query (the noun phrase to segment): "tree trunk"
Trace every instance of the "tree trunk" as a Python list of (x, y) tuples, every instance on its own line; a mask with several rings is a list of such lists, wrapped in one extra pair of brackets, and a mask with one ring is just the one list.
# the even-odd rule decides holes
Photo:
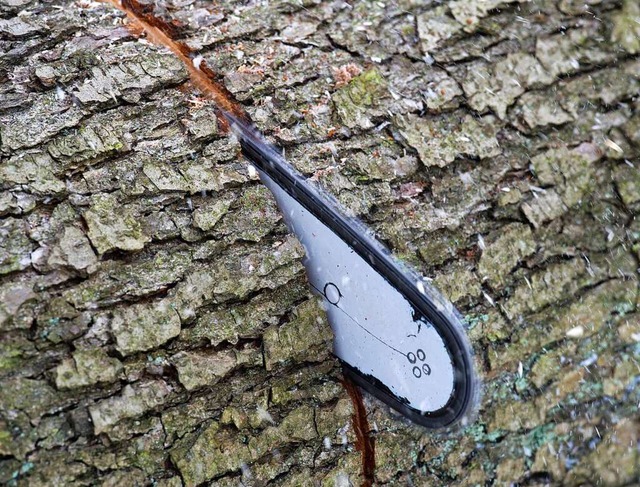
[(476, 421), (456, 431), (434, 434), (407, 422), (378, 401), (344, 383), (323, 312), (307, 286), (301, 261), (304, 251), (286, 229), (271, 196), (239, 154), (238, 143), (216, 124), (214, 105), (174, 51), (130, 15), (108, 3), (0, 0), (0, 481), (15, 485), (351, 485), (372, 484), (427, 485), (635, 485), (640, 475), (640, 319), (637, 311), (640, 186), (640, 8), (635, 0), (319, 2), (311, 0), (258, 2), (160, 1), (146, 12), (174, 25), (174, 38), (189, 46), (196, 69), (204, 61), (268, 136), (286, 148), (287, 159), (305, 174), (317, 178), (401, 257), (432, 279), (466, 317), (484, 392)]

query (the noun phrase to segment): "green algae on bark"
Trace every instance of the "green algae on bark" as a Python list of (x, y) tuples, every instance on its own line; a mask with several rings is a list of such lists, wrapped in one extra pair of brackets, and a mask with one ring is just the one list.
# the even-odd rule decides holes
[(342, 124), (349, 128), (371, 129), (373, 126), (372, 118), (383, 114), (380, 109), (380, 99), (388, 96), (386, 82), (378, 70), (374, 68), (372, 68), (353, 78), (350, 82), (335, 93), (332, 98), (338, 116)]
[[(209, 63), (272, 139), (286, 147), (287, 157), (368, 222), (385, 242), (448, 292), (467, 319), (485, 389), (477, 423), (453, 435), (428, 435), (365, 395), (365, 405), (378, 448), (376, 484), (443, 485), (544, 482), (555, 485), (589, 482), (624, 486), (638, 477), (637, 426), (639, 340), (637, 275), (640, 235), (636, 161), (640, 147), (636, 7), (633, 1), (477, 2), (363, 2), (350, 5), (328, 2), (217, 3), (216, 9), (199, 0), (155, 13), (180, 22), (181, 37)], [(303, 249), (286, 233), (272, 200), (239, 157), (239, 145), (215, 123), (213, 107), (186, 84), (187, 71), (169, 51), (135, 38), (119, 12), (104, 3), (81, 2), (61, 11), (37, 0), (0, 1), (0, 165), (0, 439), (0, 482), (28, 485), (144, 484), (173, 486), (209, 482), (219, 485), (356, 485), (363, 481), (351, 418), (352, 405), (342, 387), (323, 312), (310, 298), (302, 267)]]

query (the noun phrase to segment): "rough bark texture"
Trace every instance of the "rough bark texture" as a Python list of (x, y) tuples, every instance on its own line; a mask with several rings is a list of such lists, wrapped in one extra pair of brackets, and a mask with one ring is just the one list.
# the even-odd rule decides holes
[[(155, 14), (178, 22), (181, 39), (202, 56), (265, 132), (286, 148), (288, 159), (307, 175), (313, 175), (374, 228), (396, 253), (432, 278), (466, 316), (485, 385), (478, 421), (460, 432), (435, 435), (404, 422), (377, 401), (364, 397), (375, 448), (375, 483), (409, 485), (565, 484), (636, 485), (639, 474), (640, 334), (637, 284), (640, 193), (640, 36), (640, 9), (636, 0), (317, 2), (310, 0), (243, 3), (179, 0), (156, 3)], [(111, 5), (92, 2), (0, 0), (0, 481), (16, 485), (276, 485), (359, 485), (365, 479), (352, 421), (354, 409), (331, 351), (331, 332), (305, 281), (299, 244), (287, 232), (270, 195), (239, 156), (237, 144), (218, 129), (212, 106), (192, 89), (184, 66), (170, 51), (143, 40), (125, 26), (125, 15)]]

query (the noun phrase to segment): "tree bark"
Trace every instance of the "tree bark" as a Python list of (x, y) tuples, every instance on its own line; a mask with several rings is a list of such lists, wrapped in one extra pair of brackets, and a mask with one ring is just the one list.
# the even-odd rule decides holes
[(111, 3), (0, 0), (0, 481), (13, 485), (338, 485), (635, 485), (640, 477), (640, 319), (637, 311), (640, 186), (640, 8), (635, 0), (319, 2), (311, 0), (235, 3), (198, 0), (156, 2), (151, 14), (174, 25), (177, 38), (192, 49), (194, 66), (203, 60), (298, 169), (321, 182), (399, 255), (432, 279), (465, 316), (483, 383), (483, 397), (476, 421), (455, 431), (435, 434), (407, 422), (378, 401), (343, 384), (339, 365), (331, 353), (332, 335), (321, 308), (308, 290), (301, 261), (304, 250), (287, 231), (271, 196), (240, 156), (238, 144), (217, 125), (212, 101), (198, 90), (183, 62)]

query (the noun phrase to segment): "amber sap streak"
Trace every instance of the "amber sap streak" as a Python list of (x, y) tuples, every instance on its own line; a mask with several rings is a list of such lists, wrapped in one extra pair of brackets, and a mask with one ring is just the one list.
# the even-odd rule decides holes
[(374, 481), (375, 463), (375, 438), (370, 435), (370, 429), (361, 391), (355, 384), (345, 377), (342, 383), (350, 397), (354, 408), (354, 413), (352, 417), (352, 422), (356, 438), (356, 450), (361, 451), (362, 463), (362, 473), (364, 480), (361, 487), (371, 487)]
[(215, 80), (215, 73), (207, 67), (204, 59), (197, 67), (193, 61), (191, 49), (185, 44), (173, 39), (176, 28), (153, 15), (152, 11), (153, 5), (147, 6), (140, 3), (136, 0), (104, 0), (125, 13), (132, 22), (138, 26), (146, 33), (149, 40), (157, 45), (161, 45), (169, 49), (182, 61), (189, 73), (192, 81), (204, 96), (211, 98), (219, 108), (233, 114), (240, 119), (248, 121), (249, 117), (241, 106), (233, 99), (233, 95), (223, 86)]

